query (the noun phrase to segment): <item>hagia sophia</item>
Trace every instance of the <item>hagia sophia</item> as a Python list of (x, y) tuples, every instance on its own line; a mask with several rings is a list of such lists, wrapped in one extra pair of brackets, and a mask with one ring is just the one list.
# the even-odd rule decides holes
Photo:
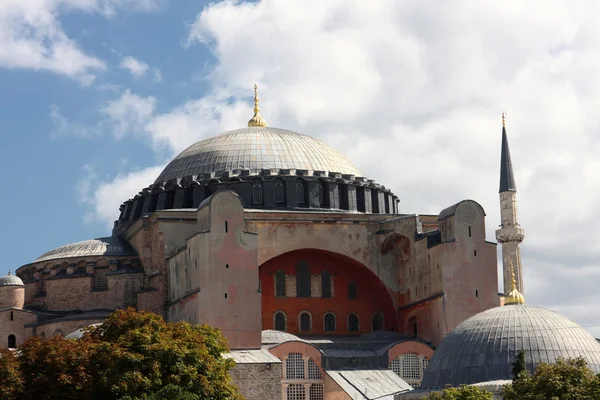
[[(83, 326), (101, 323), (113, 310), (130, 306), (159, 314), (168, 320), (217, 326), (228, 340), (231, 351), (225, 355), (237, 361), (231, 375), (246, 399), (320, 400), (327, 399), (415, 399), (448, 385), (477, 384), (494, 391), (512, 379), (511, 367), (518, 351), (525, 350), (527, 369), (562, 358), (584, 356), (593, 370), (600, 373), (600, 343), (581, 327), (552, 310), (526, 305), (520, 248), (526, 234), (518, 222), (515, 179), (503, 114), (500, 155), (499, 194), (501, 216), (495, 242), (486, 238), (486, 214), (480, 203), (467, 199), (448, 206), (436, 215), (402, 213), (398, 196), (374, 177), (365, 177), (345, 156), (320, 140), (296, 132), (269, 127), (261, 114), (255, 85), (254, 114), (245, 127), (216, 135), (191, 145), (171, 161), (153, 183), (122, 204), (111, 236), (69, 244), (49, 251), (0, 279), (0, 347), (15, 348), (32, 335), (78, 337)], [(501, 245), (504, 289), (498, 294), (497, 243)]]

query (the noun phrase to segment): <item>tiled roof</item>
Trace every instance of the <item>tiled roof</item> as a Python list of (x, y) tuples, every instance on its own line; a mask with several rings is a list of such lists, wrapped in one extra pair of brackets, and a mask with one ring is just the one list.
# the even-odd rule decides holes
[(448, 384), (454, 386), (499, 380), (512, 379), (512, 365), (518, 352), (522, 350), (525, 354), (527, 368), (532, 372), (539, 363), (553, 363), (560, 358), (584, 357), (593, 371), (600, 372), (600, 344), (585, 330), (574, 322), (551, 310), (523, 305), (509, 305), (502, 307), (497, 307), (478, 314), (463, 322), (444, 339), (434, 353), (423, 378), (422, 388), (443, 387)]
[(185, 150), (169, 163), (154, 183), (159, 183), (178, 178), (206, 173), (239, 170), (260, 170), (264, 169), (276, 171), (289, 169), (333, 172), (361, 176), (357, 168), (343, 155), (325, 143), (317, 139), (291, 131), (281, 129), (265, 127), (249, 127), (241, 129), (232, 130), (196, 143)]
[(412, 390), (412, 387), (391, 370), (387, 369), (379, 370), (350, 370), (326, 371), (326, 374), (330, 376), (348, 395), (352, 400), (370, 400), (374, 399), (383, 400), (393, 400), (394, 395)]
[(268, 350), (260, 349), (253, 349), (249, 350), (233, 350), (228, 353), (224, 354), (224, 357), (233, 359), (237, 364), (248, 364), (281, 363), (281, 361), (275, 356), (271, 354)]
[(65, 245), (49, 251), (43, 254), (34, 261), (38, 262), (56, 259), (62, 259), (76, 257), (103, 256), (136, 256), (135, 250), (125, 241), (116, 236), (112, 236), (88, 240)]

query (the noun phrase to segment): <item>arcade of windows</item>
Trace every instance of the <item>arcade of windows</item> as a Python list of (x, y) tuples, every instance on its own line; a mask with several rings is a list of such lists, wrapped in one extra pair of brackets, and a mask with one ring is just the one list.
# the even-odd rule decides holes
[(418, 355), (415, 353), (406, 353), (399, 356), (390, 363), (389, 368), (400, 377), (414, 388), (418, 388), (420, 385), (429, 361), (426, 357)]
[[(322, 208), (325, 204), (323, 184), (320, 183), (313, 186), (309, 194), (309, 202), (311, 207)], [(263, 205), (264, 199), (263, 181), (259, 179), (253, 179), (251, 183), (251, 190), (252, 204), (257, 205)], [(283, 180), (277, 179), (273, 185), (273, 199), (276, 205), (285, 203), (285, 186)], [(306, 196), (306, 182), (296, 182), (296, 193), (298, 205), (302, 207), (307, 207)]]
[(320, 368), (312, 358), (304, 357), (299, 353), (289, 353), (287, 356), (282, 358), (282, 388), (283, 398), (287, 400), (324, 400), (323, 376)]
[[(298, 314), (298, 324), (300, 333), (311, 333), (313, 330), (313, 325), (312, 314), (308, 311), (303, 311)], [(288, 321), (286, 313), (280, 310), (275, 313), (273, 319), (274, 329), (280, 331), (288, 331)], [(332, 312), (327, 312), (323, 318), (323, 331), (332, 333), (337, 331), (337, 323), (336, 314)], [(353, 312), (346, 317), (346, 331), (350, 333), (355, 333), (360, 332), (360, 321), (358, 315)], [(384, 326), (383, 314), (380, 312), (376, 312), (371, 317), (371, 330), (374, 331), (382, 330)]]

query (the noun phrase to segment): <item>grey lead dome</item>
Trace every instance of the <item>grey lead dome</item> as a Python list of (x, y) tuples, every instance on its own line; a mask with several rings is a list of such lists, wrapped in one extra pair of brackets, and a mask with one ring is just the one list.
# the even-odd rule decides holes
[(507, 305), (482, 312), (464, 321), (447, 336), (443, 340), (435, 352), (424, 375), (421, 388), (439, 388), (448, 385), (456, 386), (496, 380), (505, 380), (512, 379), (512, 365), (517, 353), (522, 349), (525, 353), (527, 368), (532, 372), (539, 363), (554, 363), (560, 358), (584, 357), (592, 370), (600, 374), (600, 345), (589, 333), (576, 323), (551, 310), (523, 305)]
[(290, 169), (333, 172), (358, 176), (362, 176), (358, 169), (343, 155), (324, 142), (309, 136), (286, 130), (267, 127), (249, 127), (240, 129), (229, 131), (193, 144), (171, 161), (156, 180), (155, 184), (173, 179), (206, 173), (239, 170), (271, 170), (276, 173), (280, 170)]
[(112, 236), (83, 241), (65, 245), (49, 251), (43, 254), (35, 260), (35, 262), (46, 261), (56, 259), (62, 259), (74, 257), (107, 256), (134, 256), (137, 254), (130, 244), (116, 236)]
[(0, 286), (24, 286), (24, 283), (18, 276), (10, 274), (3, 276), (0, 277)]

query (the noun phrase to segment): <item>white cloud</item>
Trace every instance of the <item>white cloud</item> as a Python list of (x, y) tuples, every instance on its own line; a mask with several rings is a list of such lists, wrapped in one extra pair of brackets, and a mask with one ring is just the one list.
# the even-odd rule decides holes
[[(509, 109), (508, 130), (517, 180), (520, 218), (527, 235), (523, 247), (528, 302), (558, 308), (584, 325), (600, 324), (588, 305), (600, 302), (600, 295), (586, 284), (600, 281), (600, 235), (590, 228), (600, 217), (600, 166), (596, 158), (600, 148), (597, 130), (600, 125), (600, 79), (596, 79), (600, 65), (600, 32), (597, 28), (600, 11), (592, 2), (571, 3), (558, 1), (526, 3), (517, 1), (491, 2), (377, 1), (264, 0), (258, 3), (227, 1), (206, 7), (189, 27), (188, 52), (199, 43), (210, 47), (219, 62), (209, 76), (212, 90), (206, 97), (186, 103), (169, 113), (149, 117), (142, 133), (157, 151), (174, 154), (194, 141), (232, 127), (242, 127), (251, 114), (248, 101), (254, 81), (260, 83), (261, 109), (270, 126), (280, 126), (322, 138), (345, 153), (368, 176), (392, 188), (401, 198), (403, 212), (436, 213), (459, 199), (474, 198), (486, 208), (489, 240), (494, 240), (493, 232), (499, 222), (498, 187), (500, 147), (500, 111)], [(110, 193), (111, 181), (98, 189)], [(599, 336), (600, 328), (589, 328)], [(570, 296), (556, 296), (557, 291)]]
[(136, 78), (140, 78), (146, 74), (149, 69), (149, 65), (140, 60), (138, 60), (131, 56), (126, 56), (128, 57), (124, 57), (120, 65), (121, 68), (126, 69)]
[(108, 16), (115, 13), (120, 9), (151, 11), (159, 7), (163, 0), (26, 0), (1, 0), (0, 5), (0, 68), (19, 68), (48, 71), (76, 79), (83, 84), (90, 84), (95, 78), (97, 73), (106, 69), (105, 62), (86, 51), (65, 33), (59, 21), (59, 14), (68, 11), (75, 11), (91, 13), (95, 12)]
[(119, 139), (128, 134), (136, 134), (144, 131), (146, 125), (154, 113), (156, 100), (152, 97), (143, 98), (127, 90), (117, 99), (109, 102), (101, 109), (101, 113), (105, 115), (112, 126), (112, 131), (117, 139)]

